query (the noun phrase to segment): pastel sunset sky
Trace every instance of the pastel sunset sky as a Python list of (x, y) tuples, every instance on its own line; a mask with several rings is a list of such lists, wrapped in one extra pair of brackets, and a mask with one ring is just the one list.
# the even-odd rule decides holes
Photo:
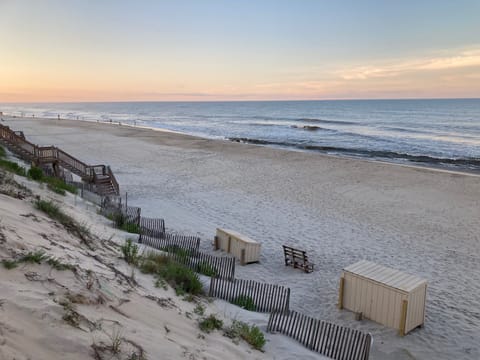
[(377, 0), (341, 0), (337, 1), (307, 0), (178, 0), (173, 1), (73, 0), (0, 0), (0, 102), (77, 101), (265, 100), (480, 97), (480, 0), (405, 0), (399, 1)]

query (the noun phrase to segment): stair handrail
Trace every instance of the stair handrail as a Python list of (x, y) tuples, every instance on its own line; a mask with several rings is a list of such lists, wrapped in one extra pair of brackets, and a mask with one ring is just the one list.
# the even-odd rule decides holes
[(20, 147), (27, 152), (28, 152), (36, 163), (39, 164), (43, 161), (57, 161), (67, 165), (76, 170), (81, 174), (83, 179), (90, 181), (97, 182), (97, 175), (108, 176), (117, 194), (119, 194), (119, 185), (109, 166), (101, 165), (88, 165), (55, 146), (39, 146), (27, 141), (22, 131), (13, 131), (7, 126), (0, 124), (0, 139), (3, 139), (8, 145)]
[[(23, 149), (28, 152), (33, 156), (35, 156), (35, 151), (36, 145), (26, 140), (24, 136), (21, 136), (7, 126), (1, 125), (0, 123), (0, 137), (9, 143), (19, 146)], [(23, 132), (20, 133), (23, 135)]]
[(117, 194), (121, 193), (120, 192), (119, 187), (119, 185), (110, 167), (111, 166), (106, 166), (107, 172), (107, 176), (108, 174), (110, 178), (113, 186)]

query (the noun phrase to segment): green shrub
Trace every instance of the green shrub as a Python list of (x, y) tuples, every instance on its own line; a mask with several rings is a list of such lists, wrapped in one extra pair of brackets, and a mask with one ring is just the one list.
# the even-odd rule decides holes
[(216, 318), (215, 315), (212, 314), (207, 317), (202, 319), (199, 323), (199, 326), (201, 330), (207, 333), (209, 333), (214, 330), (218, 330), (222, 328), (223, 324), (222, 320)]
[(132, 242), (132, 239), (127, 239), (125, 244), (121, 246), (121, 250), (123, 254), (125, 260), (128, 264), (137, 265), (138, 263), (139, 258), (138, 251), (138, 246)]
[(251, 297), (244, 295), (239, 295), (239, 296), (232, 300), (231, 303), (249, 311), (255, 311), (256, 307), (254, 301)]
[(41, 181), (43, 178), (44, 177), (42, 169), (38, 167), (34, 166), (32, 166), (28, 171), (27, 175), (30, 178), (37, 181)]
[(26, 176), (26, 172), (25, 168), (18, 165), (17, 163), (10, 161), (2, 159), (0, 159), (0, 167), (4, 168), (4, 169), (14, 173), (21, 176)]
[(225, 330), (225, 336), (232, 338), (232, 339), (239, 338), (243, 339), (255, 349), (261, 351), (266, 342), (264, 335), (258, 327), (254, 325), (250, 326), (245, 323), (240, 321), (234, 320), (230, 328)]
[(4, 157), (6, 156), (6, 152), (4, 148), (1, 146), (0, 147), (0, 158)]

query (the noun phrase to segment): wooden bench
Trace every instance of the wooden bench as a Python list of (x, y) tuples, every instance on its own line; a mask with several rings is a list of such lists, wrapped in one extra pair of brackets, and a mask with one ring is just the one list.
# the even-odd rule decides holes
[(294, 268), (298, 268), (302, 269), (307, 273), (312, 272), (315, 264), (309, 261), (305, 251), (297, 249), (284, 245), (283, 246), (284, 255), (285, 261), (285, 266), (293, 266)]

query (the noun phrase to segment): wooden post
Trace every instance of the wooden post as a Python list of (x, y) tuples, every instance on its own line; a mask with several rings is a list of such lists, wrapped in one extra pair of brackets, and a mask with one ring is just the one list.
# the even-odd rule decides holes
[(241, 252), (240, 262), (242, 266), (246, 264), (245, 263), (246, 259), (245, 260), (246, 254), (245, 255), (246, 251), (245, 249), (242, 249)]
[(344, 277), (341, 277), (340, 279), (339, 292), (338, 303), (337, 305), (340, 310), (343, 309), (343, 305), (344, 289), (344, 284), (345, 280)]
[(402, 301), (402, 305), (400, 321), (399, 335), (402, 336), (406, 335), (406, 320), (407, 316), (408, 300), (404, 300)]
[(227, 252), (230, 253), (231, 247), (231, 238), (229, 235), (228, 240)]
[(218, 236), (215, 236), (214, 239), (214, 250), (218, 250), (219, 246), (218, 245)]

